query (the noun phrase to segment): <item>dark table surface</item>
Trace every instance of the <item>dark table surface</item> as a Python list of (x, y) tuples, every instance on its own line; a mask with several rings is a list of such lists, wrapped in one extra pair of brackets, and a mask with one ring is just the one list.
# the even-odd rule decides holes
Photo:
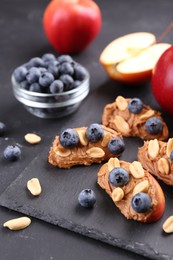
[[(62, 128), (67, 126), (72, 127), (87, 125), (92, 122), (96, 122), (100, 121), (103, 106), (108, 102), (112, 102), (115, 96), (120, 94), (123, 95), (123, 89), (131, 97), (138, 96), (143, 98), (146, 103), (152, 97), (152, 104), (159, 108), (151, 93), (148, 97), (147, 92), (150, 92), (150, 82), (138, 87), (128, 89), (119, 83), (109, 80), (98, 60), (100, 54), (104, 47), (112, 40), (122, 35), (138, 31), (146, 31), (151, 32), (158, 36), (163, 30), (172, 20), (173, 3), (172, 0), (147, 0), (143, 1), (133, 0), (101, 0), (96, 1), (100, 7), (103, 17), (102, 29), (99, 35), (96, 39), (85, 51), (78, 55), (74, 56), (75, 60), (81, 63), (89, 70), (91, 77), (91, 89), (90, 94), (76, 113), (63, 119), (55, 120), (46, 120), (37, 118), (25, 111), (21, 104), (15, 99), (12, 92), (10, 79), (12, 71), (18, 66), (35, 56), (39, 56), (47, 52), (51, 52), (58, 55), (52, 48), (47, 41), (44, 34), (42, 24), (42, 14), (49, 0), (35, 1), (17, 0), (13, 1), (9, 0), (1, 0), (0, 11), (0, 121), (6, 123), (8, 130), (5, 136), (7, 143), (17, 143), (21, 145), (22, 149), (22, 158), (19, 163), (13, 164), (8, 166), (3, 163), (2, 153), (0, 156), (0, 193), (2, 193), (6, 188), (20, 173), (27, 165), (46, 145), (50, 145), (54, 137)], [(123, 250), (54, 226), (35, 219), (32, 220), (32, 225), (27, 229), (20, 232), (11, 232), (2, 227), (3, 223), (10, 218), (19, 217), (21, 214), (8, 210), (4, 208), (0, 208), (0, 255), (0, 259), (31, 259), (35, 260), (58, 259), (84, 259), (110, 259), (147, 259), (145, 258)], [(26, 144), (23, 140), (23, 136), (29, 132), (36, 132), (42, 136), (42, 141), (39, 145), (32, 147)], [(171, 34), (165, 40), (169, 42), (173, 42), (173, 37)]]

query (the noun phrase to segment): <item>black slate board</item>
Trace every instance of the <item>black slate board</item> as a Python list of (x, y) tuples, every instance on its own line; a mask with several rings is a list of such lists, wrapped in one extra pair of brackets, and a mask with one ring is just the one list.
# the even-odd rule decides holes
[[(101, 165), (96, 164), (89, 167), (81, 166), (77, 166), (70, 169), (61, 169), (51, 166), (47, 161), (48, 150), (47, 148), (31, 162), (19, 176), (5, 191), (0, 197), (0, 205), (59, 226), (81, 234), (136, 253), (155, 259), (173, 259), (173, 254), (172, 243), (173, 235), (167, 235), (162, 232), (162, 226), (163, 222), (169, 215), (173, 213), (172, 201), (173, 193), (172, 189), (163, 186), (165, 193), (167, 206), (163, 218), (159, 221), (153, 224), (145, 224), (130, 220), (127, 221), (120, 213), (106, 193), (97, 185), (97, 172)], [(80, 191), (85, 188), (90, 188), (95, 191), (97, 198), (97, 202), (93, 210), (85, 209), (78, 205), (77, 198)], [(123, 160), (130, 159), (132, 161), (136, 159), (137, 147), (143, 143), (138, 139), (125, 139), (126, 147), (127, 148), (122, 157)], [(33, 197), (26, 188), (27, 181), (34, 177), (39, 178), (42, 186), (42, 194), (38, 197)]]

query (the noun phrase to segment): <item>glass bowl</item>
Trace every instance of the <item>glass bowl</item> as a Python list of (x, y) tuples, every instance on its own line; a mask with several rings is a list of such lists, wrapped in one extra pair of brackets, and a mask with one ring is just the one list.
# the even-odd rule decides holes
[(60, 118), (68, 115), (76, 111), (76, 110), (80, 105), (81, 103), (89, 93), (89, 83), (90, 77), (88, 72), (85, 68), (86, 74), (86, 75), (84, 79), (79, 86), (74, 89), (62, 93), (54, 94), (48, 94), (33, 92), (26, 90), (21, 88), (19, 83), (17, 83), (13, 75), (11, 79), (12, 83), (13, 91), (14, 95), (18, 101), (22, 103), (27, 111), (36, 116), (42, 118)]

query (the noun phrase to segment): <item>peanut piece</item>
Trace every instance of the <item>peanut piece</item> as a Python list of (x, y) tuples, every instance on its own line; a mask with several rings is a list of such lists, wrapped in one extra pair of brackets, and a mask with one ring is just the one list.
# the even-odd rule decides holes
[(153, 116), (155, 113), (153, 110), (149, 110), (138, 118), (141, 120), (145, 120)]
[(17, 230), (15, 231), (23, 229), (29, 226), (31, 222), (31, 219), (27, 217), (21, 217), (19, 218), (13, 219), (8, 221), (3, 224), (4, 227), (8, 227), (11, 230)]
[(86, 153), (87, 155), (92, 158), (100, 158), (104, 157), (105, 153), (101, 148), (97, 147), (93, 147), (89, 149), (86, 151)]
[(172, 233), (173, 231), (173, 216), (171, 216), (167, 218), (165, 222), (164, 222), (162, 227), (165, 232), (168, 233)]
[(124, 97), (120, 96), (118, 96), (115, 101), (117, 106), (120, 111), (125, 111), (128, 105), (127, 101)]
[(116, 202), (121, 201), (123, 199), (124, 195), (124, 191), (119, 187), (118, 187), (114, 189), (111, 195), (113, 201)]
[(84, 146), (86, 146), (88, 144), (88, 140), (86, 136), (86, 131), (84, 130), (77, 130), (77, 131), (79, 138), (80, 143)]
[(108, 166), (109, 172), (113, 169), (117, 167), (120, 167), (120, 163), (118, 158), (110, 158), (108, 162)]
[(27, 142), (31, 144), (36, 144), (40, 142), (41, 141), (41, 137), (33, 133), (29, 133), (24, 136), (24, 137)]
[(158, 169), (160, 173), (165, 174), (169, 174), (169, 161), (168, 163), (167, 159), (163, 158), (161, 158), (159, 159), (157, 165), (158, 163)]
[(147, 192), (149, 187), (149, 183), (148, 180), (143, 180), (145, 181), (140, 182), (134, 187), (133, 191), (133, 195), (134, 195), (140, 192)]
[(116, 117), (115, 115), (114, 123), (117, 130), (123, 134), (127, 135), (128, 133), (129, 135), (130, 129), (130, 128), (128, 124), (124, 119), (123, 117), (117, 115)]
[(137, 179), (139, 178), (143, 178), (145, 175), (144, 169), (143, 168), (140, 162), (136, 161), (132, 162), (130, 165), (130, 169), (129, 167), (130, 172), (133, 176), (133, 177)]
[(173, 138), (169, 138), (168, 142), (167, 143), (166, 154), (169, 158), (170, 156), (170, 154), (173, 149)]
[(110, 133), (105, 133), (105, 134), (101, 143), (102, 148), (103, 147), (106, 147), (111, 139), (111, 137), (112, 137)]
[(55, 151), (56, 154), (61, 157), (67, 157), (71, 154), (71, 150), (69, 149), (58, 149), (58, 147)]
[(41, 186), (39, 180), (37, 178), (33, 178), (27, 182), (27, 187), (29, 191), (30, 191), (32, 195), (37, 196), (41, 194)]
[(150, 140), (148, 146), (148, 153), (151, 159), (154, 159), (158, 156), (159, 152), (159, 144), (157, 139), (153, 139), (155, 140)]

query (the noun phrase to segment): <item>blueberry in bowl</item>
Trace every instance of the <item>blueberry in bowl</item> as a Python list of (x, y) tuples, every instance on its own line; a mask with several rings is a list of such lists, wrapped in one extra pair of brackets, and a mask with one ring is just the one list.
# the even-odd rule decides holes
[(43, 118), (58, 118), (63, 117), (72, 113), (76, 111), (76, 110), (89, 93), (89, 81), (90, 77), (88, 71), (80, 64), (74, 61), (72, 57), (68, 55), (62, 55), (56, 58), (52, 53), (47, 53), (40, 57), (35, 57), (30, 60), (26, 63), (16, 68), (13, 73), (11, 78), (13, 90), (14, 95), (18, 101), (22, 103), (26, 109), (32, 114), (38, 117)]

